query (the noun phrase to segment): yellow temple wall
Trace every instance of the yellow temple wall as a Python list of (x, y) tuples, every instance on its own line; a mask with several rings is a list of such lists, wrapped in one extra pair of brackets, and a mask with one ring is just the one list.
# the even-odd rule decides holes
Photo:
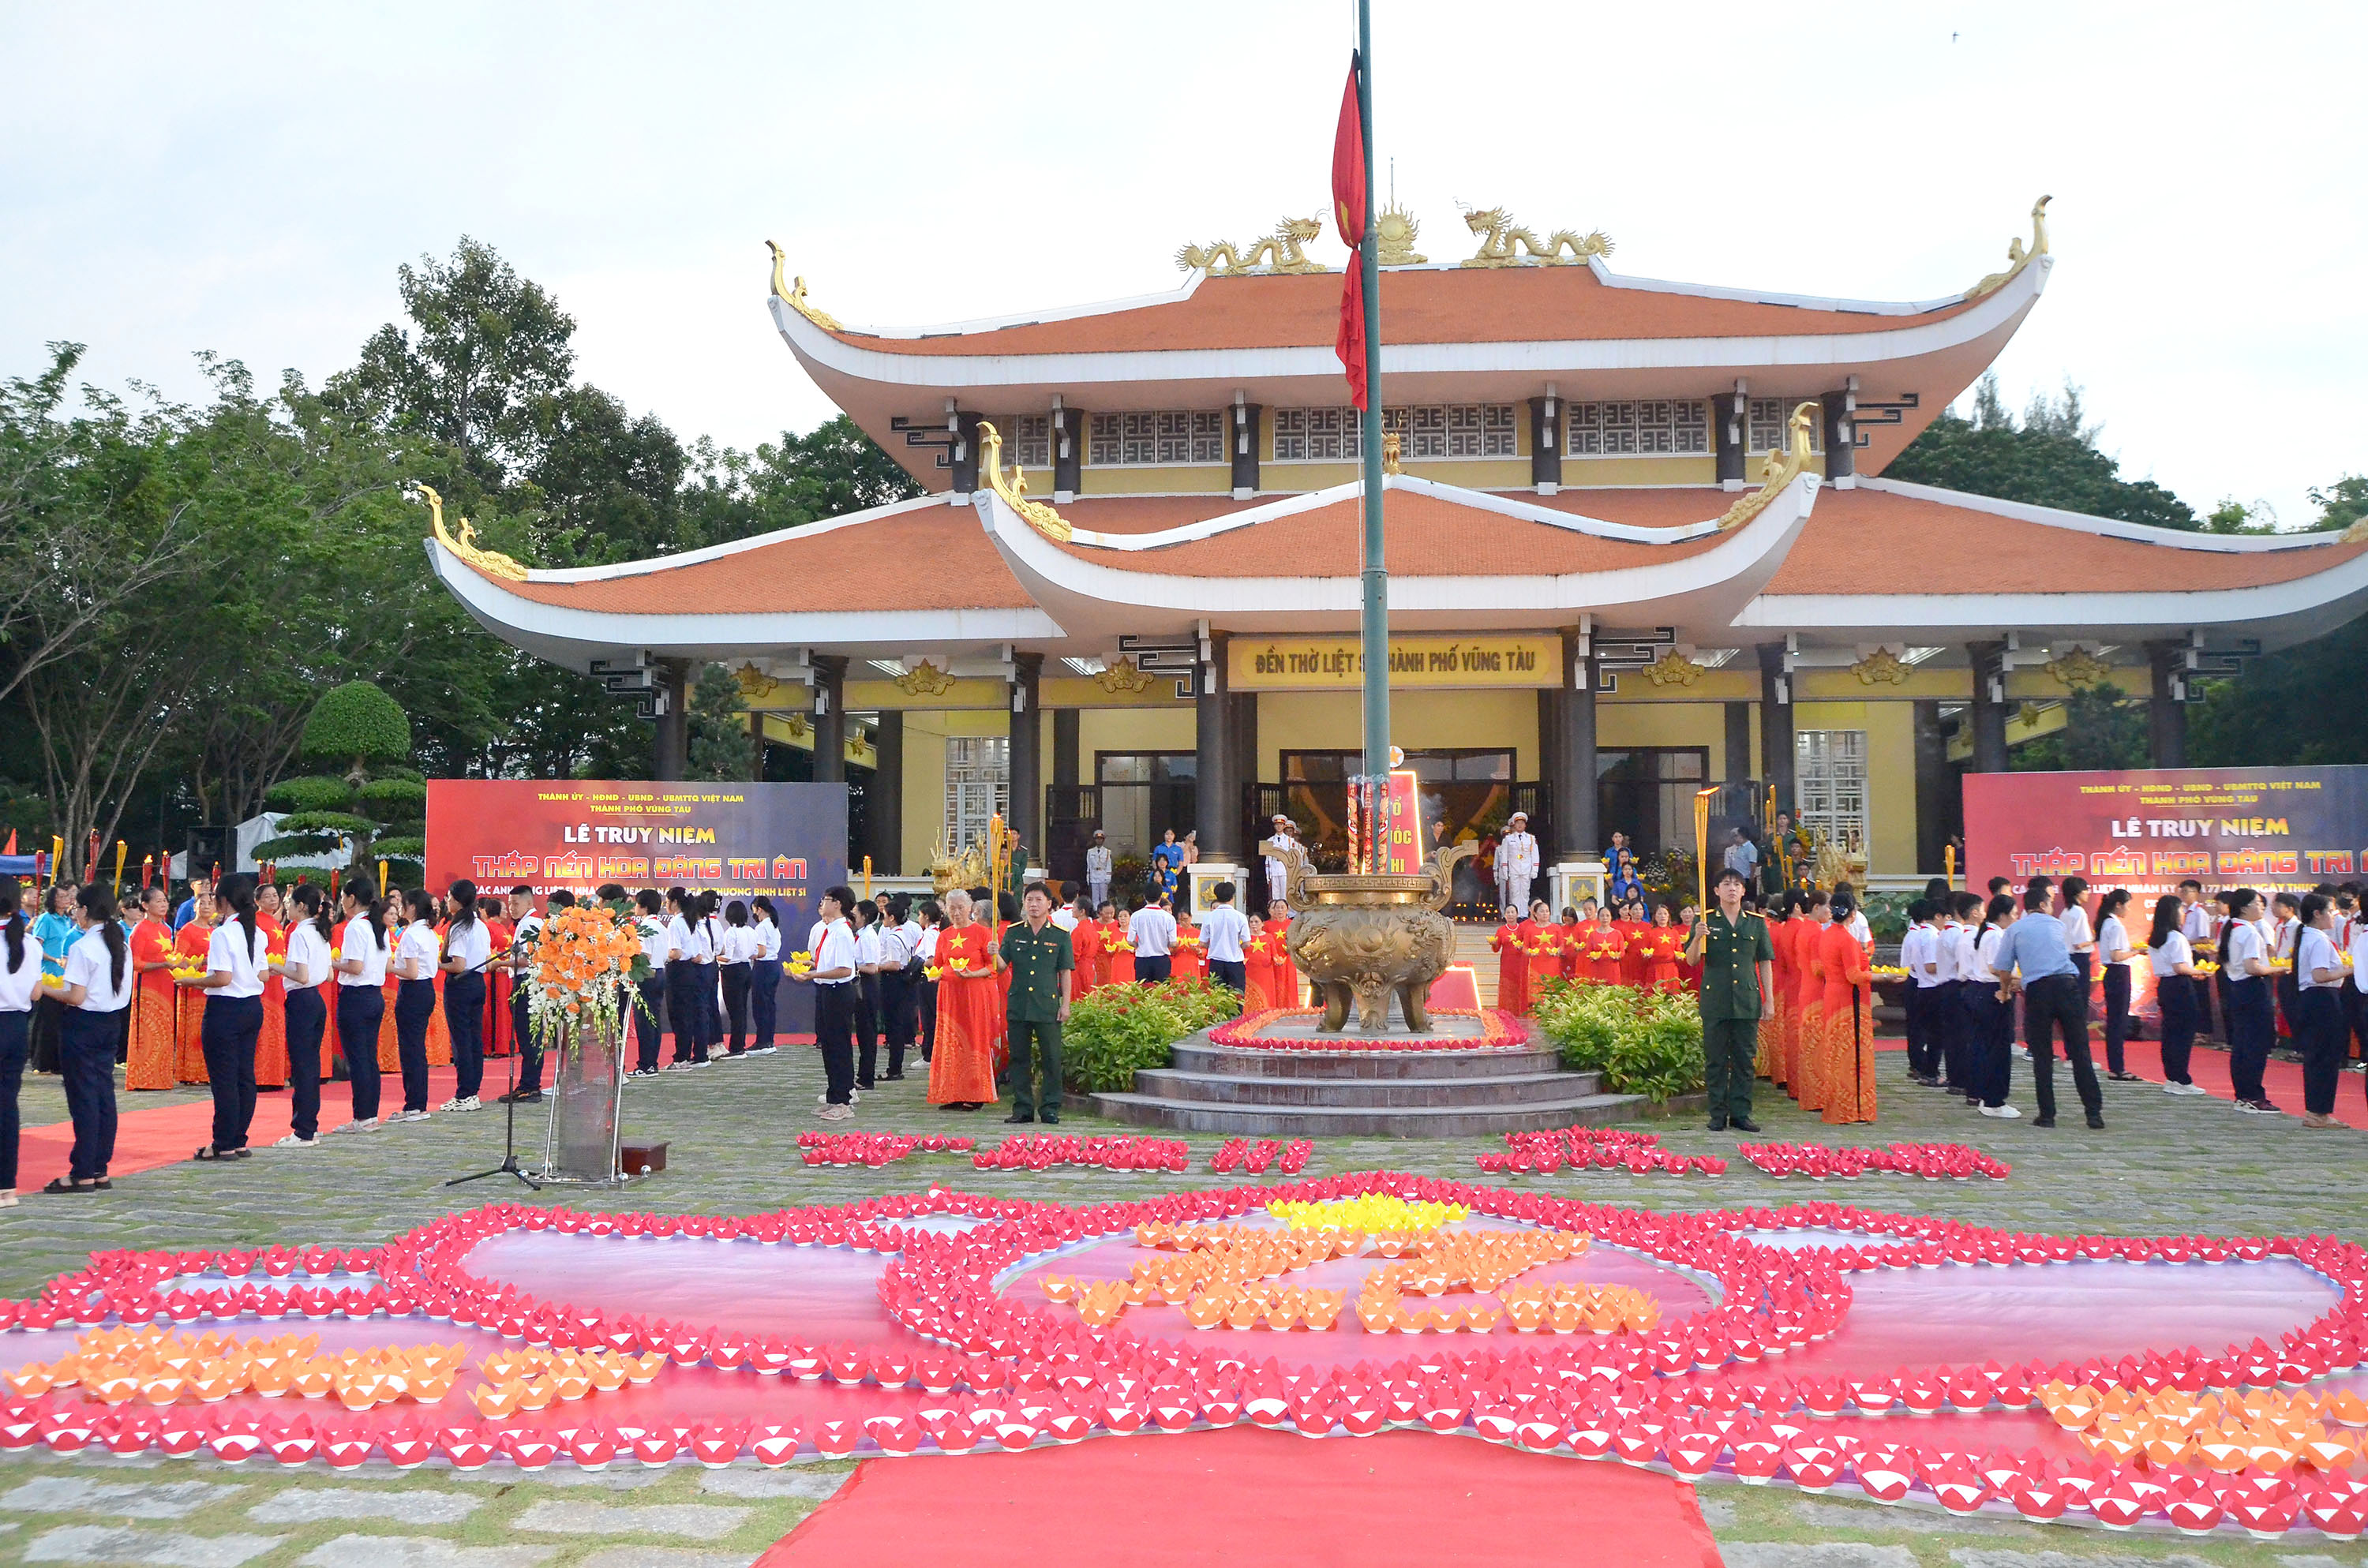
[[(1407, 750), (1439, 748), (1510, 748), (1515, 752), (1515, 777), (1535, 779), (1540, 764), (1536, 691), (1529, 687), (1500, 690), (1394, 690), (1390, 700), (1394, 744)], [(1286, 750), (1356, 750), (1361, 746), (1361, 702), (1357, 692), (1267, 692), (1258, 695), (1258, 778), (1271, 781), (1281, 778), (1281, 753)]]
[(927, 872), (932, 850), (944, 824), (948, 738), (1008, 734), (1008, 712), (992, 710), (907, 710), (904, 717), (904, 760), (902, 843), (903, 874), (918, 876)]
[(1913, 703), (1881, 699), (1868, 702), (1805, 702), (1796, 705), (1793, 720), (1796, 730), (1863, 730), (1867, 736), (1869, 836), (1868, 852), (1870, 875), (1909, 875), (1940, 869), (1918, 867)]

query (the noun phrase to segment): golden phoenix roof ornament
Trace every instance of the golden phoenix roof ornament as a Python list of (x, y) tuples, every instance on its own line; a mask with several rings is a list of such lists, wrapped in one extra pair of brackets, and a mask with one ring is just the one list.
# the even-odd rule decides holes
[(785, 255), (778, 244), (768, 239), (766, 244), (772, 258), (771, 292), (815, 325), (828, 331), (844, 331), (843, 325), (835, 318), (810, 302), (803, 276), (797, 277), (792, 284), (785, 284)]
[(431, 507), (431, 526), (435, 536), (451, 553), (488, 575), (513, 581), (526, 581), (529, 570), (509, 556), (476, 546), (473, 526), (465, 517), (460, 520), (457, 537), (445, 528), (439, 493), (424, 483), (416, 483), (414, 487)]
[(1788, 421), (1786, 440), (1781, 448), (1771, 449), (1763, 460), (1761, 488), (1736, 500), (1717, 523), (1722, 530), (1733, 529), (1753, 519), (1806, 469), (1812, 458), (1813, 421), (1821, 414), (1821, 403), (1814, 400), (1799, 403)]
[(2018, 275), (2034, 256), (2049, 254), (2049, 244), (2045, 223), (2045, 213), (2052, 197), (2044, 195), (2032, 207), (2032, 237), (2030, 248), (2026, 251), (2020, 235), (2010, 241), (2008, 252), (2009, 266), (2002, 271), (1986, 276), (1965, 293), (1968, 300), (1979, 298), (1999, 288)]
[(1007, 477), (1001, 463), (1002, 438), (993, 423), (982, 420), (977, 428), (979, 469), (993, 490), (1013, 511), (1047, 538), (1058, 542), (1066, 542), (1072, 538), (1073, 528), (1050, 505), (1027, 499), (1025, 474), (1017, 465)]

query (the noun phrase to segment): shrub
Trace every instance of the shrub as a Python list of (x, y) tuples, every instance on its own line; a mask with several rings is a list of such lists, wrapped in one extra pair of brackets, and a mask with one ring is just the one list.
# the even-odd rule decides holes
[(1690, 993), (1661, 993), (1623, 986), (1580, 983), (1549, 980), (1532, 1009), (1532, 1019), (1557, 1048), (1565, 1067), (1602, 1072), (1606, 1087), (1613, 1092), (1641, 1094), (1656, 1102), (1701, 1089), (1705, 1078), (1702, 1025), (1696, 998)]
[(1063, 1034), (1064, 1078), (1069, 1087), (1085, 1092), (1121, 1092), (1133, 1089), (1136, 1071), (1160, 1069), (1169, 1064), (1173, 1043), (1238, 1013), (1240, 998), (1229, 989), (1203, 981), (1173, 980), (1156, 984), (1134, 983), (1102, 987), (1075, 1002)]
[(306, 757), (330, 763), (400, 762), (409, 757), (412, 747), (409, 722), (402, 707), (378, 687), (366, 681), (350, 681), (322, 695), (307, 721), (302, 737), (302, 749)]

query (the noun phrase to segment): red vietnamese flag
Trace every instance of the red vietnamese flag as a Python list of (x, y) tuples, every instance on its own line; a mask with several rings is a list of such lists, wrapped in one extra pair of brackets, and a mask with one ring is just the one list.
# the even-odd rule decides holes
[(1360, 55), (1353, 51), (1337, 131), (1332, 175), (1336, 222), (1340, 237), (1352, 251), (1343, 291), (1336, 351), (1343, 365), (1354, 406), (1361, 412), (1367, 407), (1366, 341), (1361, 256), (1358, 254), (1365, 234), (1367, 202), (1365, 137), (1359, 100)]

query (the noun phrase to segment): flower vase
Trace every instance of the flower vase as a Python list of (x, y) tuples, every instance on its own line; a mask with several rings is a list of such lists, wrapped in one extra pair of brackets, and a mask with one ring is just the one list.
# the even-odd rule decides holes
[(622, 1180), (618, 1167), (620, 1098), (623, 1081), (621, 1034), (595, 1025), (572, 1027), (553, 1045), (556, 1059), (542, 1180), (549, 1182), (608, 1184)]

